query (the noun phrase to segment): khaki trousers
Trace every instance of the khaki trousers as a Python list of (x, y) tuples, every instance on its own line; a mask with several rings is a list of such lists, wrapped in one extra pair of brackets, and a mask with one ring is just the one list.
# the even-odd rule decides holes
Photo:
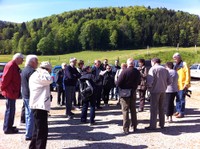
[[(129, 132), (129, 128), (130, 126), (134, 128), (138, 127), (137, 126), (137, 122), (136, 109), (136, 93), (134, 90), (133, 96), (129, 98), (120, 98), (121, 105), (123, 117), (123, 131), (125, 132)], [(131, 121), (130, 123), (129, 116), (129, 111), (130, 110), (131, 117)]]
[(156, 128), (157, 118), (157, 112), (159, 115), (159, 125), (160, 127), (164, 127), (165, 122), (164, 109), (165, 94), (166, 95), (165, 93), (151, 93), (150, 106), (150, 127), (154, 129)]

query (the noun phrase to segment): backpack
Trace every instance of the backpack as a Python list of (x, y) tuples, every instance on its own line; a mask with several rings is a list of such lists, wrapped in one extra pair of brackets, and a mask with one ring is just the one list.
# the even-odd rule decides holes
[(91, 97), (93, 94), (93, 88), (90, 82), (88, 81), (90, 80), (82, 80), (78, 79), (79, 84), (80, 94), (83, 100), (86, 100), (84, 99), (88, 100), (90, 96)]

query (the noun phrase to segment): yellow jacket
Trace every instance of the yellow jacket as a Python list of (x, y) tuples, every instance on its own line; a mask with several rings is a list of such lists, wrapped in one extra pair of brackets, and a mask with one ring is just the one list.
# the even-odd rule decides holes
[(179, 90), (183, 90), (185, 87), (189, 88), (190, 86), (190, 70), (186, 63), (187, 62), (182, 62), (184, 61), (180, 62), (180, 64), (177, 64), (175, 67), (176, 72), (177, 70), (178, 76), (178, 88)]

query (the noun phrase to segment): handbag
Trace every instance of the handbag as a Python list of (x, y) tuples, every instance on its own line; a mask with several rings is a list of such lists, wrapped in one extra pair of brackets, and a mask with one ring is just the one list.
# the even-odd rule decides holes
[(131, 97), (132, 93), (132, 89), (120, 89), (119, 92), (119, 96), (122, 98), (127, 98)]

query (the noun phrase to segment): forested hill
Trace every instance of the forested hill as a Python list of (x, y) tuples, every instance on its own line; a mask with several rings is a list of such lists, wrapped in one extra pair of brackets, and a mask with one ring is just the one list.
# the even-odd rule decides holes
[(61, 54), (85, 50), (102, 50), (129, 49), (133, 49), (146, 47), (147, 45), (152, 46), (176, 46), (179, 42), (179, 45), (185, 47), (197, 45), (200, 45), (200, 20), (199, 16), (180, 11), (168, 10), (165, 8), (159, 8), (153, 9), (140, 6), (134, 6), (136, 7), (108, 8), (92, 8), (68, 12), (39, 19), (35, 19), (29, 22), (19, 24), (0, 21), (0, 54), (8, 54), (16, 52), (21, 52), (25, 54), (30, 54), (30, 53), (47, 55), (48, 54)]

